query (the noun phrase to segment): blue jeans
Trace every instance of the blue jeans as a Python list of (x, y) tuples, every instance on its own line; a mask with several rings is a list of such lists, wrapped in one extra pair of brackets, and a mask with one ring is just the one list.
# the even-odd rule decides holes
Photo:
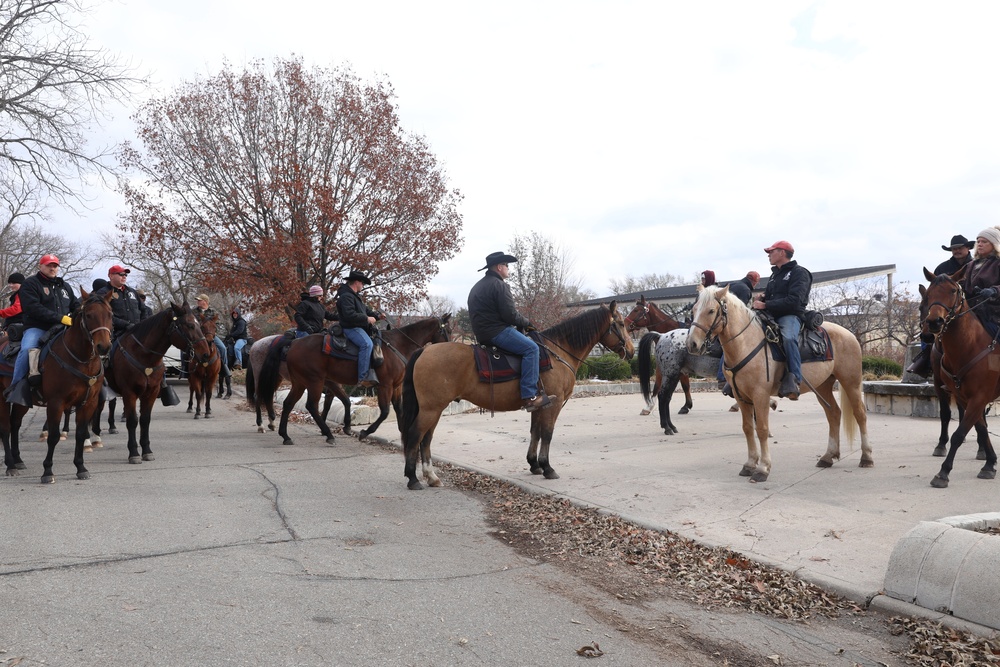
[(344, 328), (344, 334), (349, 340), (359, 347), (358, 368), (359, 383), (364, 380), (367, 375), (370, 368), (370, 364), (373, 347), (373, 342), (367, 331), (362, 328)]
[(304, 337), (310, 335), (309, 332), (299, 329), (297, 329), (295, 333), (295, 337), (296, 339)]
[(242, 351), (245, 346), (247, 342), (246, 339), (240, 339), (235, 341), (234, 345), (235, 359), (235, 363), (243, 367), (243, 356)]
[(228, 364), (228, 354), (224, 344), (218, 335), (213, 339), (220, 356), (221, 364), (220, 372), (222, 376), (227, 376), (231, 375)]
[(513, 327), (508, 327), (489, 342), (504, 350), (522, 357), (520, 384), (521, 399), (531, 398), (538, 394), (539, 366), (539, 349), (536, 343)]
[(801, 322), (797, 316), (793, 315), (787, 315), (777, 318), (777, 320), (783, 341), (783, 348), (785, 353), (788, 372), (794, 375), (797, 381), (802, 382), (801, 359), (798, 343), (799, 334), (801, 329)]
[(21, 347), (15, 362), (14, 367), (11, 385), (12, 386), (22, 379), (27, 376), (29, 370), (28, 351), (39, 347), (39, 339), (46, 333), (46, 329), (36, 328), (27, 328), (23, 333), (21, 343)]

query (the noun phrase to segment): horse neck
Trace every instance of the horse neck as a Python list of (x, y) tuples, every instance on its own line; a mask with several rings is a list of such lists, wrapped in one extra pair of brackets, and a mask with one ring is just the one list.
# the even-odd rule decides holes
[(991, 343), (992, 338), (973, 311), (969, 309), (967, 301), (956, 317), (952, 318), (945, 327), (940, 336), (943, 346), (948, 347), (953, 355), (971, 356), (977, 354)]
[(725, 327), (719, 332), (718, 337), (728, 363), (735, 364), (759, 345), (764, 337), (764, 330), (757, 317), (742, 307), (733, 307), (734, 304), (730, 303), (726, 306), (728, 312)]
[(418, 349), (423, 347), (432, 341), (441, 323), (436, 320), (426, 320), (383, 332), (384, 339), (402, 354), (407, 357)]
[(62, 337), (63, 344), (76, 359), (88, 361), (97, 356), (96, 350), (90, 337), (85, 330), (85, 321), (82, 316), (74, 321), (73, 325), (67, 328)]
[[(165, 354), (172, 342), (172, 337), (174, 334), (174, 327), (171, 326), (173, 314), (169, 313), (170, 322), (156, 322), (156, 326), (150, 326), (148, 332), (141, 341), (136, 336), (136, 341), (147, 351), (161, 356)], [(153, 316), (153, 320), (159, 319), (164, 320), (169, 318), (161, 313)], [(179, 350), (185, 346), (178, 345)], [(163, 311), (164, 314), (170, 311)]]
[[(610, 318), (595, 330), (583, 341), (576, 345), (572, 345), (569, 341), (564, 338), (549, 337), (549, 331), (542, 332), (542, 343), (552, 352), (572, 367), (575, 372), (585, 360), (595, 346), (599, 343), (605, 332), (612, 325)], [(570, 358), (566, 359), (567, 354)]]
[(661, 311), (651, 308), (650, 310), (651, 314), (655, 314), (656, 319), (651, 321), (650, 325), (647, 329), (661, 333), (666, 333), (680, 327), (680, 323), (671, 318)]

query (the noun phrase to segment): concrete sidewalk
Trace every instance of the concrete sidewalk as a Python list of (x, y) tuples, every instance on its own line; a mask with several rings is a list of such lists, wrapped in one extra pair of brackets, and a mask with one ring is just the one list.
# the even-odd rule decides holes
[[(929, 486), (944, 459), (931, 457), (940, 426), (936, 420), (868, 414), (868, 427), (876, 468), (859, 469), (860, 447), (841, 441), (842, 460), (829, 470), (814, 465), (826, 448), (827, 426), (824, 414), (815, 397), (806, 393), (798, 403), (782, 399), (770, 417), (772, 469), (768, 482), (753, 485), (738, 474), (747, 454), (739, 413), (728, 412), (733, 401), (716, 392), (695, 393), (692, 413), (672, 417), (681, 434), (664, 436), (655, 414), (639, 416), (644, 404), (640, 395), (613, 395), (570, 399), (558, 419), (549, 460), (561, 478), (554, 481), (531, 475), (525, 462), (531, 417), (524, 412), (483, 414), (478, 410), (442, 418), (431, 447), (435, 459), (505, 478), (535, 492), (557, 494), (622, 516), (644, 526), (669, 530), (709, 545), (730, 547), (863, 603), (942, 620), (951, 617), (886, 598), (882, 593), (890, 558), (899, 541), (922, 522), (999, 510), (998, 481), (976, 479), (983, 462), (974, 460), (977, 444), (966, 442), (957, 457), (949, 488), (942, 490)], [(1000, 627), (992, 584), (988, 586), (989, 627)], [(979, 536), (995, 542), (1000, 555), (1000, 538)]]

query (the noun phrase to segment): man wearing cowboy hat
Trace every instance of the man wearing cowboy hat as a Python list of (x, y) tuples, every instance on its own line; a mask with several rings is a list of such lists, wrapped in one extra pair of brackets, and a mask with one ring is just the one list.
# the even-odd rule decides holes
[(537, 344), (518, 330), (533, 328), (529, 320), (517, 311), (509, 287), (505, 281), (509, 274), (509, 263), (518, 262), (517, 258), (502, 252), (494, 252), (487, 256), (486, 265), (480, 271), (486, 270), (486, 274), (473, 286), (468, 298), (468, 310), (474, 335), (480, 344), (492, 344), (511, 353), (522, 356), (520, 392), (524, 409), (529, 412), (548, 407), (555, 398), (539, 391), (539, 349)]
[(374, 346), (371, 336), (371, 329), (380, 317), (380, 313), (366, 306), (358, 294), (365, 285), (371, 285), (371, 280), (362, 271), (352, 270), (344, 279), (343, 285), (339, 288), (337, 305), (339, 320), (346, 337), (359, 347), (358, 368), (358, 386), (369, 387), (379, 383), (375, 371), (370, 368), (371, 356)]
[(974, 247), (975, 241), (969, 241), (962, 235), (956, 235), (952, 237), (950, 245), (941, 245), (942, 249), (951, 252), (952, 257), (938, 265), (934, 271), (934, 275), (952, 275), (973, 259), (970, 250)]

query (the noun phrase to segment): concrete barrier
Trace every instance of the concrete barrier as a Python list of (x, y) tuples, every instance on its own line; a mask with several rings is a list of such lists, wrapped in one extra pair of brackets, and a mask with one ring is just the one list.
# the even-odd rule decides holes
[(931, 383), (915, 384), (894, 381), (864, 381), (863, 386), (866, 408), (869, 413), (937, 419), (940, 413), (938, 400)]

